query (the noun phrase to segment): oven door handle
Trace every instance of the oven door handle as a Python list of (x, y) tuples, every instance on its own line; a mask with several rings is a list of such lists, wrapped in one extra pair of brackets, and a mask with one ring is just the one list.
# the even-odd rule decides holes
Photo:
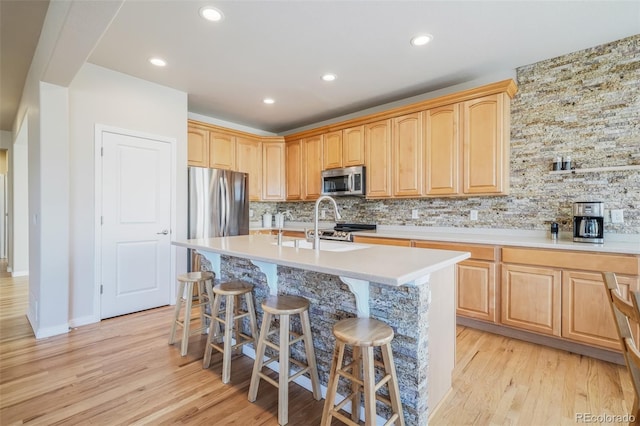
[(348, 183), (348, 192), (353, 192), (354, 190), (354, 176), (353, 174), (349, 174)]

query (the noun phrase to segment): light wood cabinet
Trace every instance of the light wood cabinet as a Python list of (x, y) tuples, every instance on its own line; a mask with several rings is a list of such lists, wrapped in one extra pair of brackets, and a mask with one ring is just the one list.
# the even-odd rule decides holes
[(270, 142), (264, 141), (262, 145), (262, 199), (274, 201), (284, 200), (286, 196), (285, 185), (285, 146), (283, 142)]
[(342, 157), (342, 163), (344, 167), (365, 165), (365, 161), (364, 126), (356, 126), (356, 127), (344, 129), (342, 139), (343, 152)]
[(261, 140), (238, 137), (236, 140), (236, 145), (237, 171), (247, 173), (248, 175), (249, 199), (252, 201), (259, 201), (262, 196), (262, 185), (263, 179), (262, 172), (263, 168), (262, 159), (262, 144)]
[(460, 191), (461, 170), (460, 165), (460, 140), (459, 103), (429, 110), (424, 112), (425, 122), (424, 128), (425, 132), (424, 145), (425, 149), (424, 186), (424, 195), (458, 195)]
[(187, 161), (188, 166), (201, 167), (208, 167), (209, 159), (209, 131), (207, 130), (191, 126), (188, 126), (188, 138)]
[(342, 131), (336, 131), (324, 135), (323, 142), (323, 170), (343, 167), (343, 142), (342, 138), (343, 134)]
[(509, 146), (509, 99), (505, 93), (482, 97), (462, 103), (463, 131), (463, 194), (508, 194)]
[(391, 132), (392, 124), (390, 119), (377, 122), (365, 125), (365, 152), (366, 180), (367, 184), (366, 193), (367, 197), (374, 198), (386, 198), (392, 196), (392, 185), (391, 187), (392, 173), (391, 155), (392, 153)]
[(323, 159), (323, 135), (307, 138), (302, 140), (303, 168), (303, 199), (308, 200), (313, 200), (318, 198), (321, 194), (322, 185), (321, 178)]
[(219, 132), (210, 132), (209, 137), (209, 167), (222, 169), (235, 170), (236, 150), (236, 137), (230, 134)]
[(285, 150), (286, 178), (286, 200), (302, 200), (302, 144), (300, 140), (286, 143)]
[(291, 231), (283, 230), (283, 236), (299, 238), (306, 238), (305, 232), (303, 231)]
[(517, 327), (522, 329), (550, 335), (560, 336), (561, 326), (561, 271), (549, 268), (503, 264), (502, 269), (501, 298), (501, 322), (506, 325)]
[[(574, 271), (562, 271), (562, 337), (589, 344), (620, 350), (620, 344), (601, 273)], [(630, 300), (630, 291), (639, 291), (639, 281), (637, 277), (629, 277), (618, 275), (617, 280), (623, 298)], [(635, 329), (637, 335), (637, 325), (631, 325)]]
[(412, 247), (412, 241), (407, 239), (402, 239), (379, 237), (369, 237), (356, 235), (354, 238), (354, 243), (372, 244), (376, 244), (397, 246)]
[(457, 264), (457, 300), (456, 315), (493, 322), (498, 322), (499, 298), (496, 271), (496, 263), (498, 259), (497, 248), (494, 246), (415, 240), (414, 247), (421, 248), (460, 251), (466, 251), (471, 253), (471, 258)]
[(422, 113), (415, 113), (399, 117), (393, 118), (392, 159), (393, 163), (392, 167), (393, 171), (393, 195), (397, 197), (420, 196), (422, 192), (422, 165), (423, 161), (422, 152), (423, 139), (422, 124)]

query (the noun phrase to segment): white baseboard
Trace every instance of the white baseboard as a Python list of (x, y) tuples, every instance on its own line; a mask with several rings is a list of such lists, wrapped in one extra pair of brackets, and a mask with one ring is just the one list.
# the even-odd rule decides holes
[(74, 328), (90, 324), (92, 324), (100, 322), (100, 319), (94, 315), (89, 315), (84, 317), (74, 318), (69, 320), (69, 326), (70, 328)]
[(54, 336), (69, 333), (69, 328), (68, 324), (62, 324), (64, 325), (59, 325), (51, 327), (41, 328), (37, 330), (34, 330), (35, 335), (36, 339), (40, 339)]
[(27, 270), (25, 271), (11, 271), (11, 276), (14, 277), (28, 276), (29, 275), (29, 271)]

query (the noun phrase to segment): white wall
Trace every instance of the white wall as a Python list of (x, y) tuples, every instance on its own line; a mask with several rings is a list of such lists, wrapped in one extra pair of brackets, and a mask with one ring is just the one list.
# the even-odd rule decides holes
[[(22, 239), (25, 245), (23, 252), (23, 258), (19, 262), (25, 265), (25, 274), (27, 273), (28, 263), (28, 214), (27, 189), (27, 174), (26, 135), (22, 136), (18, 135), (16, 142), (22, 141), (23, 148), (22, 165), (18, 164), (21, 170), (24, 170), (23, 182), (16, 182), (14, 175), (14, 170), (17, 170), (15, 163), (13, 133), (6, 131), (0, 131), (0, 148), (7, 150), (7, 204), (6, 211), (8, 214), (7, 219), (7, 245), (6, 250), (8, 262), (7, 268), (8, 272), (14, 272), (14, 266), (14, 214), (22, 218), (21, 226), (24, 228)], [(17, 207), (17, 213), (13, 211), (16, 209), (14, 202), (14, 186), (23, 185), (21, 192), (23, 203)]]
[(11, 178), (10, 203), (8, 204), (12, 205), (9, 222), (10, 238), (8, 254), (9, 264), (13, 276), (27, 275), (29, 270), (29, 223), (28, 218), (29, 214), (28, 209), (28, 150), (27, 145), (28, 133), (26, 120), (17, 135), (13, 149), (10, 155), (11, 161), (9, 167)]
[[(95, 125), (99, 124), (177, 139), (178, 150), (175, 160), (177, 175), (177, 195), (175, 213), (178, 228), (173, 230), (173, 238), (186, 238), (187, 204), (186, 192), (187, 182), (187, 94), (91, 64), (85, 64), (69, 86), (70, 126), (70, 264), (70, 320), (72, 327), (100, 320), (99, 313), (93, 309), (96, 278), (94, 257), (95, 253), (94, 170), (94, 139)], [(186, 255), (179, 255), (178, 259), (178, 271), (186, 271)]]

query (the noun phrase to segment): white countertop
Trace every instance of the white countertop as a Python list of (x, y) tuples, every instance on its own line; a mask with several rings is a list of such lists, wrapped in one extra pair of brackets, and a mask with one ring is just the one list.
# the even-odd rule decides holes
[[(604, 244), (573, 242), (571, 234), (562, 233), (559, 239), (554, 241), (550, 239), (548, 232), (544, 231), (508, 229), (468, 228), (436, 227), (410, 226), (391, 226), (379, 225), (376, 231), (355, 232), (354, 234), (364, 236), (461, 243), (496, 245), (565, 250), (640, 255), (640, 235), (634, 234), (611, 234), (605, 233)], [(284, 230), (301, 231), (313, 228), (313, 224), (301, 222), (286, 222)], [(334, 223), (326, 222), (321, 224), (318, 228), (325, 229), (333, 228)], [(251, 230), (274, 230), (278, 228), (264, 228), (251, 226)]]
[[(331, 242), (332, 245), (343, 245), (347, 248), (359, 248), (355, 250), (343, 251), (316, 251), (311, 249), (297, 248), (274, 245), (276, 238), (270, 235), (246, 235), (242, 236), (172, 241), (172, 245), (285, 266), (395, 286), (408, 284), (431, 273), (469, 258), (471, 253), (464, 252), (422, 249), (377, 245)], [(285, 237), (284, 241), (293, 240)]]

